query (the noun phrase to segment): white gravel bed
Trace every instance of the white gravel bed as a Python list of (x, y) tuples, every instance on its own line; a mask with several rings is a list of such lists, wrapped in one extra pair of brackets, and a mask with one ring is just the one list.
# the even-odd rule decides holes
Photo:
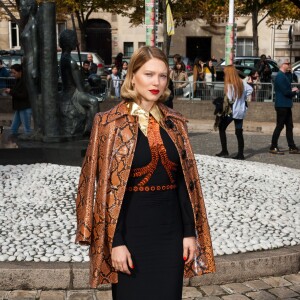
[[(211, 231), (215, 255), (220, 255), (259, 250), (264, 250), (300, 244), (300, 170), (293, 169), (272, 165), (252, 162), (218, 158), (209, 156), (196, 155)], [(88, 248), (74, 244), (76, 224), (75, 200), (80, 168), (50, 164), (36, 164), (32, 165), (0, 166), (0, 261), (71, 262), (78, 262), (89, 261)]]

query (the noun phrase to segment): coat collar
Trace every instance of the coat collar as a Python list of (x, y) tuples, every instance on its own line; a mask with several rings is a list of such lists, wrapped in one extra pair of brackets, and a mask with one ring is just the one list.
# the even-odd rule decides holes
[[(124, 100), (123, 101), (114, 107), (110, 110), (104, 113), (103, 112), (101, 123), (103, 124), (107, 124), (125, 116), (129, 116), (130, 114), (130, 110), (131, 106), (129, 102), (128, 102)], [(167, 120), (168, 119), (176, 119), (181, 121), (182, 122), (188, 122), (188, 120), (181, 114), (166, 106), (163, 103), (159, 102), (157, 104), (162, 113), (163, 117), (163, 119)], [(134, 115), (133, 118), (135, 119)]]

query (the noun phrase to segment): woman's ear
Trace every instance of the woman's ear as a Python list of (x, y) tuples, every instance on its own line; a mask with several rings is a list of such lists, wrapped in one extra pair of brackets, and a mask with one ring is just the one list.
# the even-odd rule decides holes
[(135, 74), (133, 74), (131, 82), (131, 83), (134, 88), (135, 82)]

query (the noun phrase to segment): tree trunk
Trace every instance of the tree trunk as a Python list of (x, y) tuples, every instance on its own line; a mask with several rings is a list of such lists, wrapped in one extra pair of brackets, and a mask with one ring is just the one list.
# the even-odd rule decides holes
[[(82, 13), (81, 15), (79, 11), (75, 11), (75, 13), (79, 29), (80, 29), (80, 41), (78, 38), (78, 40), (80, 43), (80, 47), (81, 51), (85, 51), (86, 49), (86, 27), (87, 21)], [(74, 27), (73, 30), (76, 30)], [(82, 15), (82, 19), (81, 17)]]
[(252, 21), (253, 39), (253, 44), (254, 56), (259, 56), (259, 51), (258, 34), (258, 8), (256, 3), (252, 13)]

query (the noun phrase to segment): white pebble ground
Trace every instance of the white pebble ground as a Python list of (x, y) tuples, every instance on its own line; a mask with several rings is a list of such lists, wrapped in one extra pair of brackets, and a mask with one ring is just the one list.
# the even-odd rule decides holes
[[(277, 248), (287, 246), (300, 244), (300, 170), (253, 162), (232, 160), (200, 155), (196, 155), (211, 231), (215, 255), (220, 255)], [(80, 168), (50, 164), (35, 164), (31, 165), (0, 166), (0, 261), (71, 262), (78, 262), (89, 261), (88, 254), (88, 247), (82, 247), (74, 244), (76, 224), (75, 200)]]

